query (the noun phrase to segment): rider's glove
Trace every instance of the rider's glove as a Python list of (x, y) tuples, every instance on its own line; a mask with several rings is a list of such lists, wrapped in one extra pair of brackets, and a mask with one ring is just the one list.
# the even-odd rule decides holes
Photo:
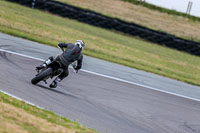
[(64, 53), (64, 50), (62, 46), (61, 48), (62, 44), (65, 44), (63, 43), (58, 43), (58, 46), (57, 47), (63, 51)]
[(62, 43), (58, 43), (57, 47), (60, 48), (62, 48), (59, 46), (63, 44)]
[(79, 67), (74, 67), (75, 72), (76, 72), (77, 74), (80, 69)]
[(58, 46), (63, 44), (65, 43), (61, 42), (57, 44), (59, 45)]
[(81, 68), (78, 66), (77, 66), (73, 69), (78, 70)]

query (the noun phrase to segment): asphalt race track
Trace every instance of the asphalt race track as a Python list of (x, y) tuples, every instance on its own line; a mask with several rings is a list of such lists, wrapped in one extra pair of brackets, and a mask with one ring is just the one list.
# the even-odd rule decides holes
[[(136, 84), (141, 86), (145, 86), (147, 88), (164, 92), (195, 100), (200, 101), (200, 87), (189, 84), (168, 78), (154, 74), (139, 70), (131, 68), (117, 64), (109, 62), (94, 58), (84, 55), (83, 63), (83, 67), (82, 70), (85, 70), (94, 73), (103, 74), (109, 76), (116, 79), (116, 78), (121, 79), (125, 81), (131, 82), (132, 84)], [(45, 60), (46, 59), (50, 56), (55, 56), (61, 53), (62, 52), (58, 48), (52, 47), (42, 44), (24, 39), (11, 36), (6, 34), (0, 33), (0, 50), (6, 50), (37, 58)]]
[(96, 75), (81, 71), (76, 75), (70, 68), (70, 75), (55, 89), (50, 89), (43, 82), (36, 86), (32, 85), (30, 81), (33, 77), (35, 73), (34, 68), (37, 65), (41, 64), (42, 62), (37, 60), (1, 51), (0, 54), (0, 89), (30, 102), (61, 115), (77, 121), (87, 126), (95, 129), (103, 133), (200, 133), (200, 102), (172, 95), (156, 91), (135, 85), (122, 82)]

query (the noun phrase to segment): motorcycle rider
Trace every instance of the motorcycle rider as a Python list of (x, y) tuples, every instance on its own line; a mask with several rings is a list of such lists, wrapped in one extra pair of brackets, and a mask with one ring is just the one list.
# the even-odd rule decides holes
[[(73, 68), (76, 70), (77, 73), (79, 69), (81, 69), (82, 66), (83, 54), (81, 53), (85, 46), (85, 44), (82, 40), (78, 40), (74, 43), (76, 44), (70, 43), (58, 43), (58, 47), (64, 52), (61, 55), (57, 56), (55, 60), (60, 62), (64, 71), (58, 76), (55, 79), (49, 86), (51, 88), (56, 88), (59, 81), (60, 83), (64, 78), (68, 76), (69, 72), (68, 70), (68, 66), (75, 61), (77, 61), (77, 66)], [(43, 64), (43, 65), (36, 67), (37, 72), (43, 68), (47, 67), (54, 59), (53, 57), (49, 57)]]

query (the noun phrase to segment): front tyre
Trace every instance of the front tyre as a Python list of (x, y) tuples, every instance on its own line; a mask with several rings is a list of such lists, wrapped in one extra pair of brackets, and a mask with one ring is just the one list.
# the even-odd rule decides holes
[(47, 68), (47, 69), (40, 73), (35, 77), (31, 80), (31, 83), (35, 85), (36, 84), (50, 75), (52, 72), (53, 71), (52, 68), (48, 67), (50, 68)]

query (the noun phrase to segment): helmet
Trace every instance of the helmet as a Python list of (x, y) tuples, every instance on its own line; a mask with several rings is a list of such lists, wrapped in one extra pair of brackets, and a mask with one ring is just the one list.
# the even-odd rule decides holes
[(80, 40), (78, 40), (75, 42), (76, 43), (74, 44), (79, 46), (79, 48), (84, 49), (85, 45), (84, 41)]

